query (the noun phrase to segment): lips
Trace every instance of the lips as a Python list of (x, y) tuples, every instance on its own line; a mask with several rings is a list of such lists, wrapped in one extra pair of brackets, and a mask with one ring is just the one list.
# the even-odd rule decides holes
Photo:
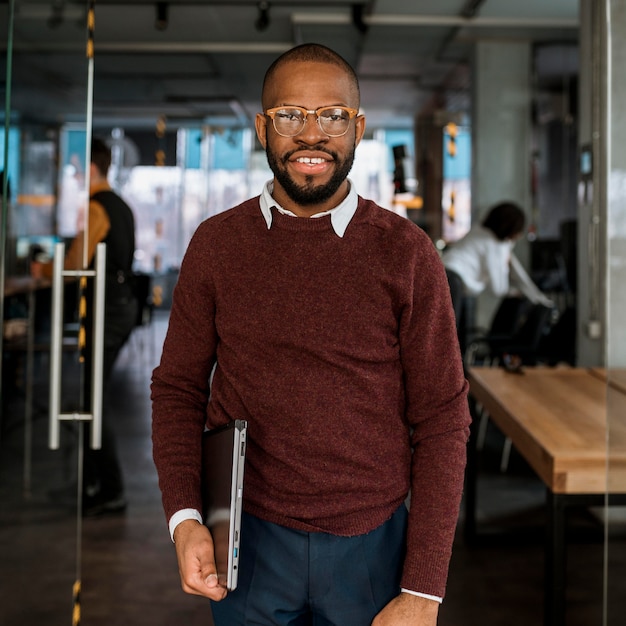
[(330, 161), (335, 160), (335, 155), (325, 150), (317, 148), (310, 148), (306, 150), (299, 149), (289, 152), (285, 155), (285, 160), (294, 161), (318, 163), (322, 161)]
[(328, 171), (334, 161), (333, 156), (325, 152), (318, 150), (305, 152), (301, 150), (292, 153), (288, 155), (287, 159), (293, 170), (307, 175), (316, 174), (322, 174)]

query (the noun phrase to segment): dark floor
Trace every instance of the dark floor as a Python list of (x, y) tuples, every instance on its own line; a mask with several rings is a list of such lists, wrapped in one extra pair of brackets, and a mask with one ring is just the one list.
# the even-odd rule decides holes
[[(22, 389), (5, 393), (0, 448), (0, 626), (71, 626), (74, 604), (81, 606), (81, 624), (89, 626), (121, 625), (154, 626), (211, 626), (207, 600), (185, 595), (180, 588), (174, 551), (161, 509), (156, 474), (151, 460), (149, 378), (162, 341), (167, 318), (162, 313), (149, 329), (138, 330), (120, 356), (113, 380), (114, 394), (108, 397), (114, 417), (127, 484), (128, 510), (120, 516), (78, 520), (71, 507), (50, 499), (49, 490), (70, 483), (75, 473), (75, 427), (63, 426), (59, 451), (47, 450), (47, 381), (45, 355), (38, 358), (36, 384), (33, 421), (31, 486), (24, 482), (24, 407)], [(503, 437), (491, 427), (480, 460), (478, 515), (481, 539), (470, 545), (464, 540), (462, 518), (452, 560), (447, 595), (440, 612), (439, 626), (531, 626), (543, 624), (543, 571), (544, 491), (541, 484), (514, 450), (506, 473), (498, 471)], [(626, 543), (623, 532), (617, 532), (609, 547), (610, 558), (608, 596), (610, 609), (607, 621), (603, 623), (603, 559), (602, 524), (587, 510), (572, 514), (568, 551), (567, 626), (626, 625)], [(73, 602), (73, 584), (80, 579), (82, 586), (78, 604)], [(75, 539), (82, 525), (82, 545)], [(77, 552), (82, 555), (78, 572)]]

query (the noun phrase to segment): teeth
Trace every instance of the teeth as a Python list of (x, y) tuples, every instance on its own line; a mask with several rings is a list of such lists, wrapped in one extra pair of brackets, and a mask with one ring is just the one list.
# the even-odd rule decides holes
[(322, 158), (320, 158), (298, 157), (297, 161), (301, 163), (312, 164), (319, 164), (324, 163), (325, 160)]

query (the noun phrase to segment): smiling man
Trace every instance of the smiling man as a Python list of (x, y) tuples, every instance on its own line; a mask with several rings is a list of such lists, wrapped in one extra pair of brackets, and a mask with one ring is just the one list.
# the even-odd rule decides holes
[[(341, 56), (321, 45), (303, 44), (280, 56), (266, 73), (256, 131), (274, 175), (261, 195), (202, 223), (189, 244), (174, 293), (168, 333), (152, 384), (154, 453), (166, 517), (176, 549), (183, 590), (210, 598), (215, 626), (261, 625), (434, 626), (443, 597), (462, 490), (469, 422), (467, 393), (448, 286), (440, 259), (427, 235), (411, 222), (360, 197), (348, 177), (366, 123), (359, 111), (359, 85), (354, 71)], [(249, 424), (238, 588), (227, 593), (216, 571), (212, 536), (200, 517), (201, 432), (234, 419), (245, 419)]]

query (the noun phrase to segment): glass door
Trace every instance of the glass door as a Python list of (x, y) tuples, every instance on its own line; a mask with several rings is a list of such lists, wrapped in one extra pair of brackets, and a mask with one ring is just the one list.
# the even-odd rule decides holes
[(624, 173), (626, 169), (626, 150), (623, 143), (626, 138), (626, 120), (623, 105), (626, 89), (622, 80), (622, 71), (625, 48), (623, 38), (626, 27), (626, 16), (624, 2), (605, 0), (602, 5), (606, 28), (601, 43), (606, 70), (604, 97), (607, 105), (606, 135), (603, 143), (607, 165), (605, 174), (606, 178), (607, 288), (606, 306), (607, 312), (607, 436), (608, 458), (607, 505), (605, 512), (606, 526), (605, 557), (606, 561), (605, 598), (605, 626), (617, 626), (623, 622), (626, 605), (626, 598), (623, 592), (623, 565), (626, 554), (626, 322), (623, 317), (626, 306), (626, 221), (624, 185)]
[[(63, 312), (53, 313), (55, 286), (48, 276), (31, 276), (31, 261), (46, 263), (59, 253), (56, 223), (58, 131), (53, 125), (39, 125), (21, 117), (21, 105), (33, 97), (29, 90), (29, 81), (20, 81), (18, 90), (13, 88), (14, 59), (20, 54), (20, 68), (27, 68), (31, 59), (46, 52), (29, 46), (16, 23), (16, 2), (12, 0), (1, 7), (6, 95), (2, 118), (2, 251), (2, 328), (0, 458), (0, 543), (20, 558), (3, 560), (0, 599), (0, 623), (65, 625), (81, 623), (82, 551), (83, 521), (80, 498), (86, 415), (82, 409), (83, 350), (86, 339), (80, 329), (80, 294), (78, 277), (61, 279), (66, 288), (55, 292), (59, 305), (64, 305)], [(38, 16), (32, 5), (24, 8), (23, 19), (35, 20), (37, 28), (45, 29), (49, 45), (63, 47), (67, 63), (84, 67), (84, 116), (78, 122), (90, 137), (90, 94), (93, 82), (93, 2), (72, 9), (73, 18), (63, 14), (64, 3), (54, 2), (47, 17)], [(50, 85), (50, 104), (63, 90), (62, 77), (33, 75), (34, 83), (45, 81)], [(51, 400), (66, 418), (50, 429)], [(82, 176), (79, 191), (84, 203), (88, 181)]]

